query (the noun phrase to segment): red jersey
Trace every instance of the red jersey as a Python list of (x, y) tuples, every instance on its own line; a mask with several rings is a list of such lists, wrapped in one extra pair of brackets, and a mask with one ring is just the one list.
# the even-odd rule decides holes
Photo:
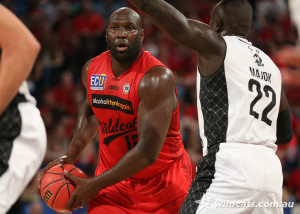
[[(135, 146), (138, 141), (137, 126), (137, 115), (139, 103), (138, 91), (139, 83), (147, 71), (155, 66), (166, 66), (148, 52), (144, 50), (139, 57), (128, 70), (118, 77), (113, 74), (111, 63), (111, 56), (109, 50), (96, 57), (92, 61), (89, 67), (88, 73), (87, 92), (93, 111), (99, 122), (99, 164), (96, 170), (96, 176), (111, 168), (131, 149)], [(175, 161), (181, 157), (185, 151), (183, 145), (179, 131), (180, 126), (179, 105), (177, 100), (177, 107), (173, 112), (172, 118), (164, 144), (157, 160), (155, 163), (131, 177), (131, 179), (143, 179), (155, 176), (163, 171)]]

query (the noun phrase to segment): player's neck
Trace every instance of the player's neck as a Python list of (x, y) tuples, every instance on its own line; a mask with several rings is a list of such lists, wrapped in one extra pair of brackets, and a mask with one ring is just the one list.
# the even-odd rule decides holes
[(230, 30), (225, 30), (221, 32), (221, 36), (235, 36), (240, 37), (246, 39), (247, 36), (248, 35), (243, 32), (240, 32), (233, 30), (234, 31)]
[(135, 56), (137, 57), (133, 57), (131, 60), (121, 61), (116, 60), (114, 57), (111, 57), (111, 61), (113, 73), (115, 74), (115, 77), (119, 77), (120, 76), (130, 68), (134, 62), (138, 59), (141, 54), (141, 52), (138, 52), (140, 53)]

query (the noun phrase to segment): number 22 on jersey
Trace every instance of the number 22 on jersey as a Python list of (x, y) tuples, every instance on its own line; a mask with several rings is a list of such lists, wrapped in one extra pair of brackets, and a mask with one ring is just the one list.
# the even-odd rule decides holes
[[(257, 119), (259, 119), (259, 118), (261, 114), (261, 121), (265, 122), (267, 125), (271, 126), (272, 122), (268, 117), (268, 113), (275, 107), (276, 103), (276, 94), (274, 90), (268, 85), (266, 85), (262, 87), (260, 83), (256, 80), (252, 79), (250, 79), (248, 83), (248, 87), (249, 91), (254, 92), (252, 93), (257, 93), (255, 98), (252, 101), (250, 105), (250, 115), (251, 115)], [(254, 106), (260, 101), (263, 96), (265, 96), (272, 99), (271, 100), (270, 103), (267, 105), (261, 113), (254, 110)], [(256, 91), (255, 89), (256, 87)]]

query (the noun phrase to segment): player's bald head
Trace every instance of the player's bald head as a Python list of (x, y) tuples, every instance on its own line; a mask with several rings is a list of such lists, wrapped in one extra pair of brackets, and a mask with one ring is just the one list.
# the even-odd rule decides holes
[(122, 7), (111, 14), (108, 21), (108, 25), (112, 22), (119, 19), (127, 19), (134, 23), (139, 29), (142, 29), (142, 21), (140, 16), (137, 12), (130, 8), (126, 7)]
[(219, 20), (221, 25), (223, 25), (221, 30), (219, 31), (223, 31), (226, 34), (235, 34), (245, 36), (249, 33), (251, 27), (252, 19), (252, 8), (248, 0), (222, 0), (215, 6), (212, 12), (211, 17), (214, 21)]

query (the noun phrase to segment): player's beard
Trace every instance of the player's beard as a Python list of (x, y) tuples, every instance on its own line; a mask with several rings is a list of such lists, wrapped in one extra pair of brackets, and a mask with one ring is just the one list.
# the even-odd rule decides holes
[(141, 36), (140, 35), (137, 39), (130, 44), (128, 46), (127, 50), (126, 50), (123, 52), (121, 52), (117, 50), (117, 46), (112, 42), (108, 40), (107, 43), (107, 48), (115, 59), (120, 62), (124, 62), (132, 60), (137, 58), (139, 53), (142, 48)]

